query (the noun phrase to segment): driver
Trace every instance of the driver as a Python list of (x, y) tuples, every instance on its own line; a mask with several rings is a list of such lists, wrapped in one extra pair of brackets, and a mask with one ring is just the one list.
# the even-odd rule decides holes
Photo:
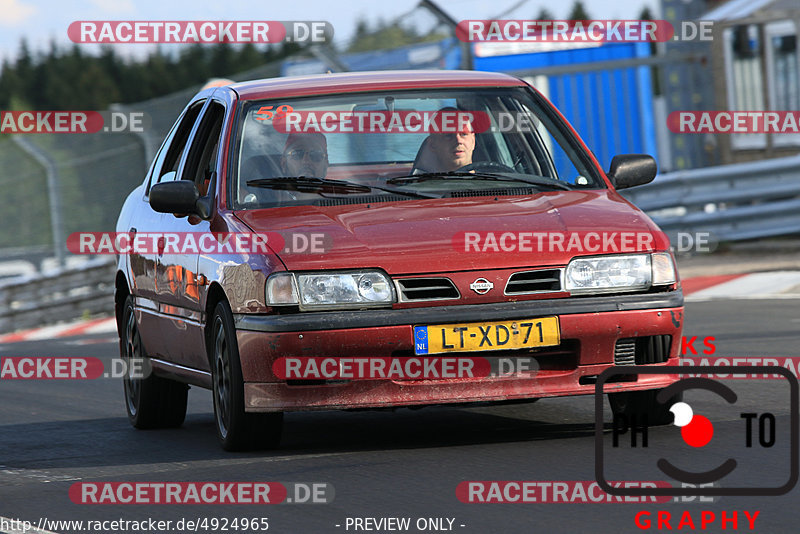
[[(425, 170), (429, 172), (446, 172), (456, 170), (473, 162), (472, 157), (476, 142), (474, 130), (470, 123), (466, 122), (461, 131), (448, 133), (431, 133), (428, 138), (428, 144), (430, 148), (430, 153)], [(456, 108), (444, 108), (439, 111), (457, 111)]]
[(322, 133), (312, 132), (314, 133), (293, 133), (288, 136), (280, 162), (281, 169), (286, 176), (300, 176), (320, 178), (326, 178), (328, 166), (327, 140)]

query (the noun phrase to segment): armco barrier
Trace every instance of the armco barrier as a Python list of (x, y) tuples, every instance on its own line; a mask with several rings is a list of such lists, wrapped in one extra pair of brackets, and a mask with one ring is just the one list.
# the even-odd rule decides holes
[(800, 232), (800, 155), (789, 157), (689, 170), (660, 175), (650, 184), (622, 191), (624, 196), (647, 213), (672, 238), (679, 232), (709, 232), (718, 241), (732, 241), (786, 235)]
[(52, 273), (4, 280), (0, 281), (0, 334), (65, 320), (77, 319), (86, 314), (113, 314), (114, 306), (113, 300), (115, 263), (112, 258), (94, 259), (77, 268), (61, 270)]

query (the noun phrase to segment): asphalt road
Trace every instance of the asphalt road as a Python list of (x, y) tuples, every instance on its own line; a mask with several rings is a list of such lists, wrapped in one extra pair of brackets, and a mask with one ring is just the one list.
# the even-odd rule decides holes
[[(292, 533), (396, 532), (366, 521), (359, 530), (354, 527), (355, 518), (410, 518), (409, 532), (450, 531), (468, 533), (597, 532), (641, 532), (634, 519), (639, 512), (650, 512), (651, 530), (657, 530), (657, 512), (669, 512), (672, 530), (689, 531), (687, 515), (699, 531), (701, 518), (715, 516), (704, 532), (719, 532), (722, 512), (730, 519), (736, 511), (739, 531), (777, 533), (798, 531), (800, 488), (781, 496), (748, 496), (661, 503), (531, 503), (501, 504), (460, 503), (455, 494), (461, 481), (515, 480), (538, 481), (594, 481), (594, 405), (592, 397), (544, 400), (531, 404), (468, 408), (429, 408), (418, 410), (287, 414), (281, 450), (264, 453), (225, 453), (216, 443), (210, 393), (193, 387), (186, 422), (180, 430), (137, 432), (127, 423), (120, 380), (100, 379), (88, 381), (0, 381), (0, 532), (3, 518), (29, 520), (35, 525), (41, 520), (171, 520), (206, 518), (268, 518), (269, 532)], [(653, 450), (610, 449), (610, 436), (604, 436), (609, 470), (628, 479), (660, 480), (652, 465), (659, 454), (670, 455), (676, 464), (713, 467), (729, 456), (737, 458), (739, 470), (726, 483), (764, 487), (786, 481), (789, 473), (788, 390), (780, 380), (726, 381), (740, 396), (735, 408), (707, 393), (688, 394), (687, 402), (714, 423), (714, 446), (702, 454), (688, 449), (675, 426), (650, 429)], [(331, 504), (227, 505), (84, 505), (71, 502), (68, 492), (72, 483), (86, 482), (225, 481), (328, 482), (336, 491)], [(713, 335), (716, 356), (800, 356), (800, 309), (795, 299), (699, 302), (687, 304), (685, 335), (698, 337), (696, 349), (703, 350), (702, 339)], [(3, 345), (0, 356), (93, 356), (107, 360), (117, 355), (117, 346), (106, 335)], [(744, 449), (742, 412), (774, 413), (778, 439), (773, 447)], [(443, 524), (417, 528), (419, 518), (444, 518)], [(759, 512), (751, 531), (744, 511)], [(254, 532), (234, 529), (229, 522), (228, 532)], [(209, 527), (198, 532), (222, 532)], [(109, 528), (95, 532), (125, 532)], [(80, 531), (51, 528), (60, 533)], [(734, 530), (730, 521), (725, 532)]]

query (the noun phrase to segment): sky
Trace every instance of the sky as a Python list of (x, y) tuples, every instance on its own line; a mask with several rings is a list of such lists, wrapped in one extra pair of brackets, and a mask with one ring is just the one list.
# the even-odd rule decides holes
[[(334, 26), (336, 44), (340, 45), (353, 36), (357, 19), (361, 17), (373, 23), (380, 18), (388, 21), (415, 12), (410, 20), (419, 25), (430, 24), (434, 18), (423, 10), (414, 10), (420, 0), (247, 0), (204, 1), (198, 0), (0, 0), (0, 58), (15, 59), (21, 38), (26, 37), (32, 51), (47, 51), (51, 39), (62, 46), (71, 46), (66, 30), (72, 21), (101, 20), (153, 21), (158, 20), (277, 20), (320, 20), (329, 22)], [(556, 19), (566, 18), (574, 0), (559, 2), (536, 0), (433, 0), (456, 20), (494, 18), (516, 5), (521, 4), (502, 18), (528, 19), (534, 17), (543, 6), (551, 11)], [(653, 13), (658, 13), (658, 0), (582, 0), (590, 17), (602, 19), (636, 19), (643, 7), (648, 6)], [(132, 44), (117, 44), (114, 50), (124, 56), (139, 57), (147, 54), (152, 45)], [(89, 51), (96, 45), (81, 45)]]

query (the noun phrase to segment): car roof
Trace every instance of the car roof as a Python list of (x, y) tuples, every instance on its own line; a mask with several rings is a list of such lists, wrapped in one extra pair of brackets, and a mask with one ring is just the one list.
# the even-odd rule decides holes
[(293, 96), (360, 92), (380, 90), (457, 87), (497, 87), (524, 86), (526, 82), (502, 73), (470, 71), (412, 70), (404, 71), (384, 71), (324, 74), (256, 80), (238, 83), (227, 86), (237, 92), (242, 100), (255, 100), (285, 96)]

